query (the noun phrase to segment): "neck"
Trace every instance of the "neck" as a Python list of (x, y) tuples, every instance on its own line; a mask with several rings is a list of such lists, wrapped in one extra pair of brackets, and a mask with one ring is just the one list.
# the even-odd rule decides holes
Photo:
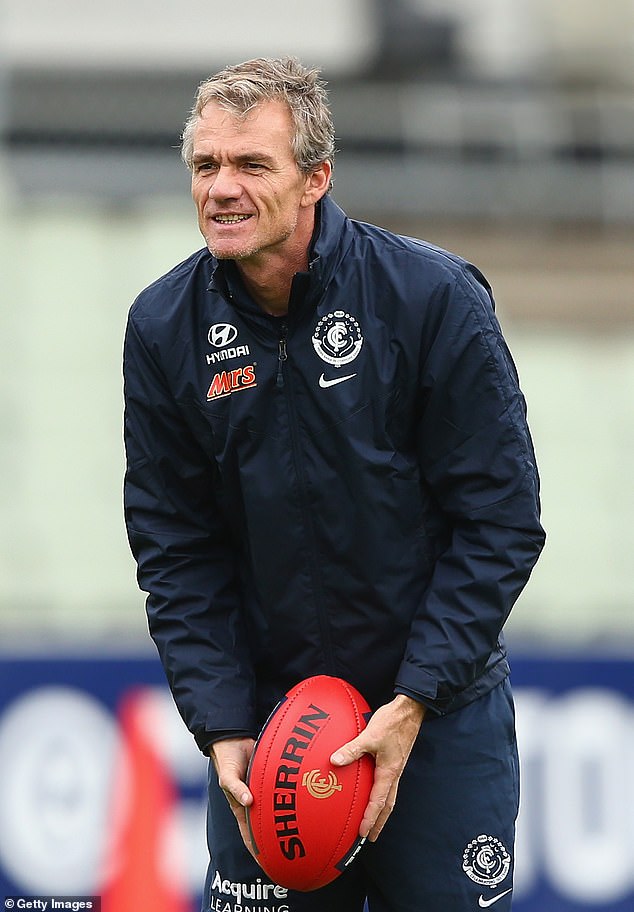
[(292, 282), (296, 273), (306, 271), (308, 267), (308, 254), (315, 223), (315, 210), (312, 206), (310, 210), (303, 210), (292, 235), (277, 248), (269, 248), (252, 257), (235, 261), (237, 268), (248, 291), (258, 305), (267, 313), (278, 316), (287, 313)]
[(276, 264), (269, 259), (259, 267), (255, 264), (246, 265), (237, 261), (236, 265), (240, 273), (245, 286), (251, 296), (262, 310), (272, 315), (279, 316), (287, 313), (293, 277), (296, 273), (307, 269), (307, 254), (301, 260), (297, 261), (292, 265), (287, 262)]

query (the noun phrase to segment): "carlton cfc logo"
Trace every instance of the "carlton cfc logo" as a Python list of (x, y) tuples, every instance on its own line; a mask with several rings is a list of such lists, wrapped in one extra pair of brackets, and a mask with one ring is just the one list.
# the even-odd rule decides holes
[(463, 870), (471, 880), (483, 886), (495, 886), (506, 878), (510, 869), (511, 857), (503, 843), (494, 836), (482, 834), (470, 842), (463, 853)]
[(342, 786), (338, 781), (336, 774), (332, 771), (329, 771), (327, 777), (322, 775), (318, 768), (309, 772), (304, 773), (302, 780), (302, 784), (307, 790), (312, 797), (319, 799), (325, 799), (329, 798), (338, 791), (342, 791)]
[(359, 324), (353, 316), (341, 310), (338, 310), (327, 315), (320, 320), (316, 327), (312, 337), (312, 343), (317, 354), (324, 361), (335, 366), (342, 366), (354, 360), (358, 355), (363, 344), (363, 338)]

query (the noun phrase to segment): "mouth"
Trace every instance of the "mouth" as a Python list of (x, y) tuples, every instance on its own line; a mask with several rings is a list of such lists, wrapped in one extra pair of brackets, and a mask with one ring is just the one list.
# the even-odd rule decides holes
[(235, 225), (246, 221), (251, 218), (251, 214), (218, 214), (212, 217), (213, 222), (220, 225)]

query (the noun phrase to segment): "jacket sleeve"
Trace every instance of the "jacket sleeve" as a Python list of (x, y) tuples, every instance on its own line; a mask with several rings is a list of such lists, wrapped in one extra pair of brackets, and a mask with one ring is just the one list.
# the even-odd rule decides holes
[(124, 487), (125, 519), (130, 545), (138, 566), (138, 585), (148, 593), (146, 604), (150, 634), (156, 644), (176, 705), (200, 748), (204, 750), (219, 733), (255, 733), (253, 675), (241, 614), (234, 551), (214, 495), (214, 469), (184, 420), (149, 345), (145, 344), (133, 317), (129, 317), (124, 346), (124, 433), (127, 463)]
[(433, 327), (422, 347), (417, 438), (418, 454), (423, 486), (443, 521), (443, 550), (436, 556), (433, 575), (412, 626), (406, 652), (397, 677), (396, 691), (414, 696), (438, 712), (450, 712), (454, 699), (477, 679), (496, 653), (503, 659), (499, 638), (504, 624), (541, 551), (545, 538), (540, 522), (539, 482), (532, 442), (526, 420), (526, 410), (515, 367), (500, 330), (486, 280), (475, 269), (446, 284), (435, 298)]

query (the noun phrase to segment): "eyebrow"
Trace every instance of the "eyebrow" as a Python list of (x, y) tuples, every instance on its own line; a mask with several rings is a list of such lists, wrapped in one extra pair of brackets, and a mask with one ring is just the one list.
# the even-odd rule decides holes
[[(273, 164), (273, 159), (268, 153), (256, 151), (252, 151), (243, 153), (234, 157), (234, 160), (238, 163), (255, 162), (265, 164)], [(192, 157), (193, 164), (217, 161), (217, 156), (212, 153), (200, 152), (195, 152)]]

